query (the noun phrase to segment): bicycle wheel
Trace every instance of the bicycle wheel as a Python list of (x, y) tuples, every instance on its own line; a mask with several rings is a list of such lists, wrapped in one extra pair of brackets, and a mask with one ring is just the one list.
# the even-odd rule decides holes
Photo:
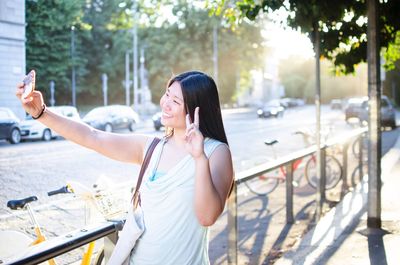
[(279, 182), (278, 178), (265, 176), (266, 175), (261, 175), (257, 177), (256, 177), (244, 182), (244, 183), (251, 192), (259, 196), (265, 196), (275, 190), (279, 183)]
[(351, 175), (351, 183), (353, 187), (357, 185), (361, 181), (363, 177), (367, 172), (368, 168), (367, 169), (367, 165), (364, 164), (363, 167), (363, 176), (360, 176), (360, 166), (357, 166), (353, 171)]
[[(327, 155), (326, 158), (326, 167), (325, 171), (326, 175), (326, 182), (325, 189), (328, 190), (334, 188), (339, 182), (342, 178), (343, 174), (343, 170), (341, 165), (339, 161), (333, 156)], [(316, 171), (316, 160), (314, 156), (307, 161), (305, 170), (305, 174), (307, 181), (312, 188), (316, 189), (318, 182)]]
[[(300, 165), (302, 162), (301, 158), (300, 160), (295, 161), (294, 165), (293, 166), (293, 179), (292, 181), (293, 187), (299, 187), (301, 183), (301, 181), (304, 175), (304, 171), (300, 170), (297, 170)], [(286, 168), (282, 166), (280, 169), (280, 170), (286, 178)]]
[[(351, 149), (352, 147), (352, 152), (355, 158), (359, 158), (360, 146), (360, 140), (358, 137), (353, 143)], [(366, 137), (364, 137), (361, 139), (362, 145), (363, 157), (366, 157), (368, 148), (368, 142)]]
[(96, 257), (94, 264), (97, 265), (105, 265), (104, 254), (104, 247), (102, 247), (97, 254)]

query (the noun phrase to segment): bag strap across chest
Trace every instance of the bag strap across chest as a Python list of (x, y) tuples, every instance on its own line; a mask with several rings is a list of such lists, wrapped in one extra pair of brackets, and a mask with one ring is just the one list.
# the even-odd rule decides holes
[(162, 139), (155, 137), (157, 138), (154, 138), (146, 152), (143, 162), (141, 166), (134, 193), (133, 192), (132, 200), (134, 209), (138, 208), (137, 207), (140, 203), (140, 194), (139, 190), (142, 182), (143, 176), (148, 166), (153, 152), (155, 148), (160, 141)]

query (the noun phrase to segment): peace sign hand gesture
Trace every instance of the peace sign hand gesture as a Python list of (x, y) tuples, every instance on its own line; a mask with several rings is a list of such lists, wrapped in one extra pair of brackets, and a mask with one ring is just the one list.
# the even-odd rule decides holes
[(185, 146), (186, 150), (191, 154), (194, 159), (199, 158), (204, 152), (204, 137), (200, 131), (199, 128), (199, 107), (196, 107), (194, 115), (194, 121), (195, 122), (191, 123), (189, 114), (186, 115), (186, 125), (185, 142), (186, 140)]

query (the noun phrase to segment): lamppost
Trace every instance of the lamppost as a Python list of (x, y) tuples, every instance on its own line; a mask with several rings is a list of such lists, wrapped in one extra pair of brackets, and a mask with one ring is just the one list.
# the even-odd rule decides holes
[(137, 109), (139, 104), (138, 97), (138, 54), (137, 41), (138, 43), (137, 34), (137, 1), (134, 0), (133, 3), (132, 9), (133, 29), (133, 80), (133, 84), (134, 108)]
[(128, 106), (130, 106), (130, 84), (129, 69), (129, 63), (130, 65), (129, 58), (129, 51), (126, 51), (125, 54), (125, 86), (126, 104)]
[(53, 106), (55, 105), (55, 83), (52, 79), (50, 82), (50, 90), (51, 96), (50, 101), (50, 105)]
[(74, 35), (75, 28), (73, 25), (71, 28), (71, 52), (72, 70), (71, 78), (72, 90), (72, 104), (75, 108), (76, 106), (76, 88), (75, 71), (75, 64), (74, 60), (75, 46), (75, 33)]
[(108, 89), (108, 84), (107, 86), (108, 77), (106, 73), (103, 73), (102, 76), (102, 82), (103, 94), (103, 98), (104, 106), (107, 106), (108, 104), (108, 95), (107, 97)]
[(214, 75), (214, 79), (217, 86), (217, 88), (219, 88), (218, 85), (219, 82), (218, 77), (218, 25), (214, 24), (213, 29), (213, 56), (212, 61), (213, 59)]

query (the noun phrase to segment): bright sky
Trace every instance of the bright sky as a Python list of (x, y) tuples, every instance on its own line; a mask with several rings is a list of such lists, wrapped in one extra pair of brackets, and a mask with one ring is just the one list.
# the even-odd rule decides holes
[(283, 27), (277, 24), (272, 23), (268, 23), (265, 28), (262, 32), (262, 35), (267, 39), (267, 45), (275, 50), (275, 55), (280, 59), (284, 59), (291, 56), (298, 56), (307, 59), (312, 58), (314, 55), (312, 44), (309, 38), (305, 35), (298, 31), (293, 30), (289, 28), (284, 29)]
[(307, 59), (312, 58), (314, 55), (313, 47), (309, 37), (299, 31), (289, 28), (286, 23), (289, 14), (286, 9), (282, 7), (274, 12), (267, 15), (265, 15), (269, 18), (265, 24), (265, 27), (261, 34), (266, 38), (268, 46), (274, 49), (276, 54), (277, 58), (282, 59), (292, 56), (298, 56)]

